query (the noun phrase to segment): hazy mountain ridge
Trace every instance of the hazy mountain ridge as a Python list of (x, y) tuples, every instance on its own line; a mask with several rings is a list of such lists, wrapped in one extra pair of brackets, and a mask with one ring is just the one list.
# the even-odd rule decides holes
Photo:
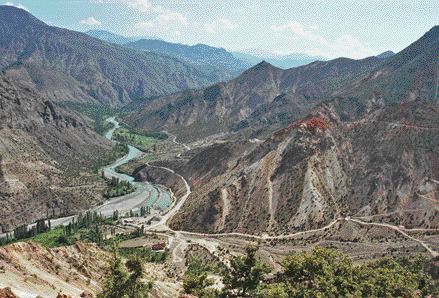
[(155, 52), (165, 54), (180, 59), (185, 62), (200, 66), (207, 72), (211, 72), (216, 73), (221, 76), (222, 80), (229, 80), (237, 76), (244, 70), (250, 67), (251, 65), (235, 58), (232, 54), (221, 48), (217, 48), (202, 44), (199, 44), (191, 46), (163, 41), (156, 39), (142, 39), (140, 40), (128, 43), (124, 46), (140, 50)]
[(121, 45), (127, 44), (128, 43), (137, 41), (146, 37), (128, 37), (103, 30), (89, 30), (85, 32), (84, 33), (92, 37), (100, 39), (107, 42), (116, 44)]
[(259, 53), (251, 50), (243, 52), (231, 52), (236, 58), (246, 62), (253, 66), (260, 63), (260, 62), (265, 61), (275, 66), (283, 69), (287, 69), (301, 66), (317, 61), (323, 61), (328, 60), (323, 57), (306, 55), (307, 54), (298, 54), (280, 55), (276, 55), (268, 53)]
[[(183, 133), (185, 137), (194, 138), (184, 133), (188, 127), (198, 132), (198, 137), (216, 133), (242, 129), (255, 124), (255, 129), (260, 125), (267, 126), (265, 122), (270, 121), (275, 125), (305, 115), (312, 107), (326, 99), (330, 98), (345, 84), (355, 81), (357, 77), (364, 76), (384, 60), (372, 57), (361, 60), (342, 58), (326, 62), (315, 62), (305, 66), (284, 70), (275, 67), (265, 61), (246, 71), (237, 78), (226, 83), (220, 83), (201, 90), (191, 90), (163, 97), (159, 97), (145, 103), (141, 111), (131, 114), (125, 121), (137, 128), (150, 130), (167, 129)], [(280, 104), (282, 98), (284, 103), (277, 110), (275, 106)], [(206, 130), (200, 134), (199, 128)]]

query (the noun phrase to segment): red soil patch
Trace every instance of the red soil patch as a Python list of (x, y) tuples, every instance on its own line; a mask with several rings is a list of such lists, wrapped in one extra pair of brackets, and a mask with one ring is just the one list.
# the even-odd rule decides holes
[(325, 118), (321, 117), (313, 116), (311, 117), (299, 120), (292, 124), (287, 128), (292, 129), (302, 126), (300, 125), (304, 125), (309, 129), (315, 131), (316, 127), (324, 131), (329, 128), (328, 127), (328, 123)]

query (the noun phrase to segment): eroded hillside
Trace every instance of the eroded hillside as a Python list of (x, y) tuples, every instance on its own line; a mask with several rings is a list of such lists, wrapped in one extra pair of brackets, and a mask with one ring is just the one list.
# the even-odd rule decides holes
[[(437, 106), (427, 102), (417, 101), (400, 106), (383, 107), (378, 103), (375, 110), (365, 117), (352, 122), (342, 122), (336, 111), (336, 104), (325, 104), (308, 116), (277, 132), (249, 152), (234, 150), (228, 153), (227, 149), (232, 144), (226, 143), (209, 148), (191, 158), (186, 165), (176, 169), (190, 178), (194, 191), (180, 213), (173, 219), (172, 227), (194, 231), (262, 233), (266, 232), (278, 234), (321, 227), (340, 217), (381, 215), (381, 220), (410, 227), (438, 228), (439, 218), (437, 195), (439, 185), (434, 181), (438, 176), (439, 117)], [(206, 164), (201, 157), (207, 155), (218, 171), (202, 171)]]
[(0, 77), (0, 171), (1, 175), (0, 180), (0, 226), (3, 232), (21, 224), (32, 222), (39, 218), (67, 213), (89, 206), (101, 199), (100, 189), (102, 187), (95, 177), (85, 173), (95, 164), (106, 157), (111, 151), (113, 145), (90, 129), (87, 120), (75, 114), (62, 109), (49, 100), (43, 99), (37, 92), (12, 81), (10, 78)]

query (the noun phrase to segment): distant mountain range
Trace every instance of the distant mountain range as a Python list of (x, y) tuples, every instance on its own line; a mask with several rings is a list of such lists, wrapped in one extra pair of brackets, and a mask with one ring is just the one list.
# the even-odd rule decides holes
[(363, 99), (379, 95), (387, 102), (415, 98), (425, 98), (434, 94), (435, 74), (432, 70), (432, 66), (424, 61), (434, 61), (435, 50), (430, 41), (435, 38), (434, 29), (422, 38), (398, 54), (387, 52), (380, 55), (359, 60), (340, 58), (328, 61), (318, 61), (302, 66), (285, 70), (276, 67), (265, 61), (258, 64), (235, 79), (225, 83), (219, 83), (201, 90), (191, 90), (158, 98), (144, 103), (141, 111), (130, 116), (126, 121), (140, 129), (169, 129), (189, 138), (194, 136), (187, 135), (196, 130), (198, 137), (250, 128), (255, 131), (281, 126), (307, 114), (314, 107), (324, 101), (339, 96), (350, 96)]
[(26, 11), (10, 6), (0, 6), (0, 71), (40, 91), (45, 97), (57, 100), (94, 101), (116, 105), (128, 102), (137, 98), (168, 94), (190, 88), (198, 88), (224, 79), (219, 75), (170, 56), (151, 52), (142, 52), (117, 45), (101, 41), (86, 34), (46, 25)]
[(278, 68), (287, 69), (291, 68), (305, 65), (317, 61), (324, 61), (328, 59), (321, 57), (315, 56), (311, 56), (304, 54), (277, 55), (271, 53), (254, 50), (247, 50), (249, 51), (237, 52), (232, 53), (236, 58), (246, 62), (253, 66), (263, 61), (267, 62)]
[(92, 37), (94, 37), (107, 42), (116, 44), (121, 45), (127, 44), (128, 43), (137, 41), (141, 39), (148, 38), (146, 37), (128, 37), (116, 34), (108, 31), (102, 30), (89, 30), (85, 32), (84, 33)]
[[(304, 115), (321, 102), (332, 97), (343, 87), (366, 75), (386, 60), (370, 57), (360, 60), (341, 58), (325, 62), (319, 61), (303, 66), (286, 70), (278, 68), (264, 61), (245, 72), (237, 78), (226, 83), (219, 83), (201, 90), (190, 90), (166, 96), (160, 97), (144, 102), (142, 107), (136, 106), (136, 113), (128, 117), (127, 121), (132, 125), (140, 129), (147, 129), (156, 130), (164, 128), (178, 132), (187, 137), (200, 137), (223, 132), (237, 131), (251, 127), (255, 130), (288, 123), (296, 118)], [(191, 132), (197, 132), (191, 136)]]
[(376, 57), (381, 58), (388, 58), (393, 56), (396, 54), (392, 51), (386, 51), (382, 53), (376, 56)]
[(193, 46), (182, 44), (169, 42), (153, 37), (127, 37), (115, 34), (107, 31), (99, 30), (89, 30), (86, 34), (105, 41), (116, 44), (123, 45), (129, 48), (168, 55), (174, 57), (187, 63), (199, 67), (207, 73), (215, 73), (221, 80), (226, 81), (234, 78), (248, 68), (252, 66), (250, 64), (239, 59), (224, 49), (213, 47), (203, 44), (198, 44)]
[(202, 44), (190, 46), (182, 44), (172, 43), (155, 39), (142, 39), (137, 41), (126, 44), (125, 46), (136, 49), (160, 53), (169, 55), (191, 64), (197, 65), (206, 69), (206, 71), (210, 70), (218, 73), (222, 73), (224, 80), (229, 80), (235, 77), (241, 73), (251, 65), (236, 58), (232, 54), (221, 48), (217, 48)]
[[(309, 64), (316, 61), (327, 61), (328, 59), (324, 57), (318, 56), (312, 56), (305, 54), (295, 54), (281, 55), (257, 50), (253, 49), (254, 50), (250, 50), (239, 52), (231, 52), (237, 59), (247, 62), (253, 66), (258, 64), (263, 61), (267, 62), (276, 67), (283, 69), (287, 69), (301, 66)], [(396, 54), (391, 51), (387, 51), (376, 56), (378, 58), (388, 58)]]

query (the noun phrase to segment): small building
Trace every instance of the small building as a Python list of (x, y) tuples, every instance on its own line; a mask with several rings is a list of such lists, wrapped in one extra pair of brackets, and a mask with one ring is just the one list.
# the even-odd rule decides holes
[(160, 242), (162, 243), (157, 243), (152, 245), (151, 249), (154, 251), (164, 251), (166, 247), (166, 243), (164, 242)]

